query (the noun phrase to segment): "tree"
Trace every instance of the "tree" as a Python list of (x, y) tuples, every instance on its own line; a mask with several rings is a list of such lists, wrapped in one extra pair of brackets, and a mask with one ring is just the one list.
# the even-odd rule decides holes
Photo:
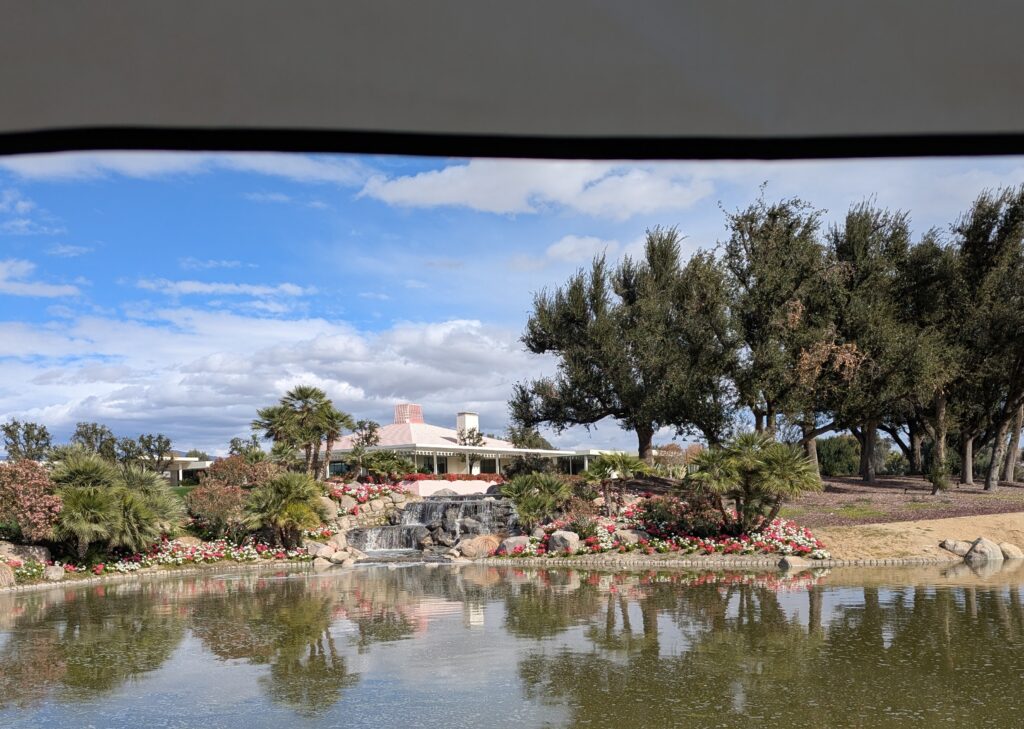
[(46, 457), (52, 445), (51, 437), (45, 425), (15, 419), (0, 426), (4, 440), (4, 447), (8, 460), (14, 461), (21, 460), (41, 461)]
[[(457, 439), (459, 445), (479, 448), (485, 445), (485, 438), (481, 432), (476, 428), (460, 428), (457, 432)], [(480, 461), (480, 457), (478, 453), (467, 451), (465, 456), (469, 473), (473, 473), (474, 466)]]
[(248, 439), (237, 437), (232, 438), (229, 443), (229, 455), (247, 455), (255, 451), (262, 451), (260, 440), (256, 434), (252, 434)]
[(246, 506), (249, 525), (257, 529), (265, 528), (271, 532), (275, 543), (290, 548), (297, 546), (303, 529), (311, 529), (321, 524), (325, 514), (317, 499), (322, 493), (315, 480), (306, 474), (283, 473), (252, 490)]
[(322, 408), (321, 417), (325, 443), (325, 453), (322, 471), (322, 477), (326, 480), (330, 475), (330, 464), (334, 443), (341, 437), (343, 430), (355, 428), (355, 424), (348, 414), (338, 410), (328, 401)]
[(195, 458), (200, 461), (212, 461), (211, 456), (206, 452), (199, 449), (191, 449), (186, 453), (186, 457)]
[(354, 424), (349, 415), (335, 409), (323, 390), (309, 385), (298, 385), (287, 392), (276, 405), (260, 409), (251, 426), (256, 430), (262, 432), (264, 436), (291, 449), (303, 450), (304, 456), (304, 467), (307, 474), (313, 476), (322, 474), (320, 454), (325, 439), (331, 447), (343, 429), (351, 428)]
[(512, 500), (515, 505), (519, 522), (524, 529), (528, 530), (555, 517), (558, 513), (572, 497), (572, 490), (569, 484), (559, 476), (541, 473), (517, 476), (501, 486), (502, 495)]
[(355, 447), (370, 448), (377, 446), (380, 441), (380, 424), (372, 420), (361, 419), (357, 421), (352, 429), (353, 433), (352, 442)]
[(116, 457), (118, 462), (122, 464), (134, 464), (140, 462), (144, 457), (143, 451), (137, 440), (127, 437), (118, 439), (116, 446)]
[[(774, 520), (785, 501), (808, 491), (821, 490), (821, 481), (809, 459), (792, 446), (773, 441), (764, 434), (745, 433), (739, 435), (725, 447), (708, 449), (695, 458), (697, 470), (688, 476), (688, 483), (699, 492), (711, 495), (718, 499), (717, 506), (731, 531), (738, 534), (747, 534)], [(736, 514), (734, 518), (725, 508), (722, 497), (732, 500)]]
[(509, 407), (516, 427), (532, 427), (545, 422), (559, 432), (572, 425), (590, 427), (607, 417), (636, 433), (640, 458), (650, 459), (653, 435), (661, 426), (672, 426), (683, 433), (695, 428), (711, 439), (719, 439), (721, 426), (728, 420), (722, 391), (724, 369), (733, 349), (720, 322), (724, 319), (722, 288), (715, 280), (718, 272), (709, 256), (695, 256), (684, 269), (680, 263), (680, 236), (676, 230), (656, 228), (648, 231), (644, 259), (636, 263), (627, 257), (617, 269), (610, 271), (603, 255), (595, 258), (589, 271), (579, 271), (562, 287), (535, 295), (532, 312), (522, 339), (528, 350), (536, 354), (554, 354), (558, 359), (557, 375), (515, 385)]
[(533, 427), (521, 426), (514, 424), (510, 424), (507, 428), (505, 434), (505, 440), (509, 441), (516, 449), (527, 449), (550, 450), (554, 448), (550, 442), (540, 434), (538, 430)]
[(617, 453), (602, 454), (596, 458), (582, 475), (586, 482), (600, 487), (604, 501), (605, 514), (612, 515), (616, 514), (623, 499), (623, 488), (625, 481), (650, 472), (650, 466), (644, 461), (628, 453)]
[(158, 473), (164, 472), (170, 465), (174, 458), (171, 439), (163, 434), (143, 434), (138, 437), (139, 449), (142, 453), (143, 462), (147, 467)]
[(88, 451), (96, 454), (108, 461), (116, 461), (116, 447), (117, 439), (107, 426), (94, 422), (78, 422), (70, 443), (79, 445)]

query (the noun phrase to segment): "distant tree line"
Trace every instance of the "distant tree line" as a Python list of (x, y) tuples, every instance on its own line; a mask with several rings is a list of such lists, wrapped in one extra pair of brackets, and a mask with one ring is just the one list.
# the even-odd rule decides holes
[(115, 436), (108, 426), (94, 422), (78, 422), (68, 443), (55, 445), (46, 426), (31, 422), (14, 419), (0, 425), (7, 457), (10, 461), (29, 460), (59, 460), (71, 451), (79, 451), (97, 455), (106, 461), (123, 465), (140, 465), (158, 473), (167, 469), (174, 457), (171, 439), (163, 434), (141, 434), (136, 438)]
[(852, 206), (841, 223), (823, 226), (823, 212), (796, 198), (770, 203), (762, 196), (747, 208), (726, 214), (727, 237), (712, 251), (700, 251), (683, 262), (680, 235), (674, 227), (648, 230), (644, 255), (612, 266), (600, 255), (561, 286), (536, 294), (522, 340), (530, 352), (558, 356), (556, 374), (516, 385), (509, 405), (514, 422), (524, 426), (590, 426), (607, 417), (637, 434), (639, 456), (650, 461), (654, 434), (664, 426), (717, 447), (743, 427), (802, 446), (816, 464), (816, 438), (831, 432), (848, 432), (859, 445), (857, 470), (867, 482), (876, 479), (880, 433), (904, 454), (911, 472), (928, 476), (936, 490), (947, 486), (952, 464), (959, 460), (961, 481), (973, 484), (976, 451), (987, 449), (983, 475), (986, 490), (1013, 478), (1024, 417), (1024, 187), (983, 192), (945, 231), (932, 229), (913, 239), (907, 212), (885, 210), (868, 201)]

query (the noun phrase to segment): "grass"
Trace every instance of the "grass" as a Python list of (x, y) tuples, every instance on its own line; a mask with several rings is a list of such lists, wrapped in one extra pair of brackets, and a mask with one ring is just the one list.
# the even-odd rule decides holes
[(195, 485), (181, 485), (183, 486), (174, 487), (170, 489), (184, 501), (188, 493), (196, 487)]
[(912, 501), (904, 504), (903, 507), (908, 510), (922, 510), (941, 509), (950, 505), (949, 502), (941, 501)]
[(784, 506), (780, 509), (779, 516), (786, 519), (794, 519), (807, 513), (807, 509), (803, 507)]
[(842, 517), (852, 519), (859, 519), (876, 518), (885, 516), (886, 512), (868, 505), (855, 503), (851, 503), (842, 506), (835, 510), (835, 514)]

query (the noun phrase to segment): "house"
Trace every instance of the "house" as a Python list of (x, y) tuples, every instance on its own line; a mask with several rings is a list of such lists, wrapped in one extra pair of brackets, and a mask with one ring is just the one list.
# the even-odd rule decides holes
[[(449, 474), (500, 474), (516, 457), (529, 456), (553, 459), (560, 470), (567, 473), (579, 473), (588, 467), (591, 459), (608, 451), (596, 450), (527, 449), (517, 448), (510, 442), (487, 436), (481, 446), (460, 445), (458, 432), (474, 429), (481, 433), (478, 413), (460, 411), (456, 416), (453, 429), (424, 422), (422, 407), (418, 404), (404, 403), (395, 406), (393, 423), (382, 426), (379, 431), (379, 444), (367, 450), (393, 450), (414, 462), (418, 470), (438, 475)], [(345, 456), (353, 450), (353, 435), (345, 435), (335, 446), (331, 453), (330, 475), (340, 475), (346, 471)]]

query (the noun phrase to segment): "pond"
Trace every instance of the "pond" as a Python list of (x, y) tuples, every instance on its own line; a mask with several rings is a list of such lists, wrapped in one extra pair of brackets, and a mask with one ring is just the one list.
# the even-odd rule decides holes
[(1020, 684), (1024, 670), (1024, 569), (979, 575), (963, 567), (925, 570), (840, 570), (817, 574), (597, 571), (419, 564), (329, 572), (205, 574), (0, 595), (0, 726), (6, 727), (499, 727), (746, 727), (760, 721), (812, 727), (1019, 726), (1024, 699)]

